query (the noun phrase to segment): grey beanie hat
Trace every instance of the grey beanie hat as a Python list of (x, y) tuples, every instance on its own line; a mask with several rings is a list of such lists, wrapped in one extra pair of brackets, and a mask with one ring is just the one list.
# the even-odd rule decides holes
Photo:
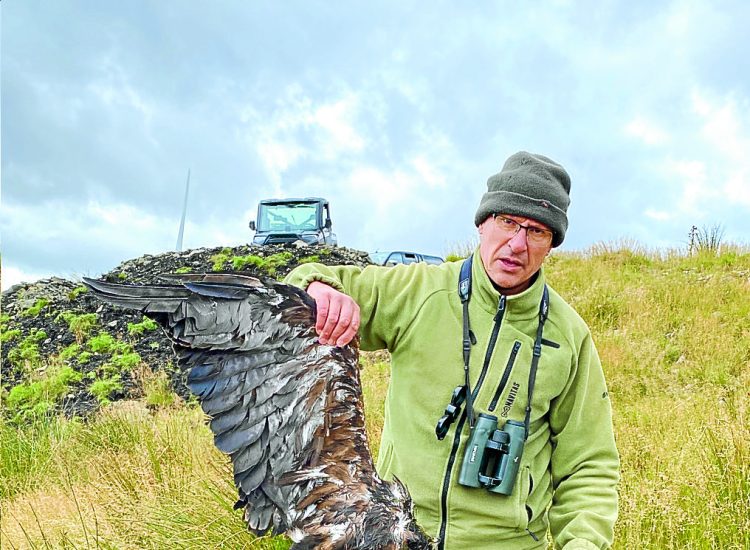
[(566, 212), (570, 202), (569, 196), (571, 183), (569, 175), (561, 165), (544, 156), (521, 151), (508, 158), (501, 171), (488, 179), (487, 186), (488, 190), (483, 196), (475, 216), (475, 225), (479, 226), (483, 222), (492, 214), (506, 214), (526, 217), (547, 225), (554, 233), (552, 246), (557, 247), (563, 242), (568, 224)]

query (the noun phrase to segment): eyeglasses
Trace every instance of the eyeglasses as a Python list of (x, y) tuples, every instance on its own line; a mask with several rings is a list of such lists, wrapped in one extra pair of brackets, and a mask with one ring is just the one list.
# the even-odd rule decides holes
[(543, 247), (548, 245), (552, 242), (553, 236), (553, 232), (549, 230), (533, 226), (523, 225), (509, 218), (494, 213), (493, 216), (496, 226), (503, 235), (511, 238), (517, 234), (522, 228), (526, 230), (527, 243), (531, 246)]

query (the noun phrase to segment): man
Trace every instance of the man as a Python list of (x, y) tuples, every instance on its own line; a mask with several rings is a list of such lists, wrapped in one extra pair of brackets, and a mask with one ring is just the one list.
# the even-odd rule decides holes
[[(584, 321), (546, 284), (542, 264), (550, 249), (562, 244), (567, 227), (570, 179), (563, 167), (544, 156), (520, 152), (508, 158), (501, 172), (490, 178), (475, 217), (480, 243), (471, 264), (449, 263), (438, 266), (420, 264), (392, 267), (329, 267), (310, 263), (294, 270), (286, 280), (307, 290), (317, 303), (317, 329), (322, 343), (343, 346), (359, 332), (362, 350), (387, 349), (391, 352), (391, 382), (386, 400), (385, 421), (377, 466), (381, 476), (401, 479), (413, 497), (417, 521), (447, 549), (545, 549), (548, 529), (556, 546), (565, 550), (606, 548), (611, 545), (617, 510), (618, 457), (613, 436), (610, 404), (600, 362)], [(496, 418), (500, 443), (513, 432), (515, 451), (503, 448), (516, 458), (502, 485), (488, 469), (462, 478), (462, 468), (481, 464), (481, 455), (501, 456), (486, 448), (478, 427), (480, 421)], [(459, 278), (465, 292), (459, 296)]]

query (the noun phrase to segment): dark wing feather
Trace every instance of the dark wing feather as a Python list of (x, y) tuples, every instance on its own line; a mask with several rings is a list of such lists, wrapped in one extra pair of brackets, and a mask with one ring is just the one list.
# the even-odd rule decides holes
[(125, 307), (139, 309), (162, 324), (173, 341), (181, 365), (188, 370), (187, 385), (200, 399), (202, 408), (209, 416), (217, 448), (231, 456), (236, 483), (249, 527), (257, 533), (287, 531), (301, 547), (318, 544), (311, 541), (338, 540), (333, 549), (352, 537), (360, 515), (369, 506), (373, 491), (380, 495), (383, 483), (375, 474), (366, 438), (359, 380), (357, 348), (334, 348), (318, 344), (314, 328), (314, 303), (306, 293), (293, 287), (236, 275), (190, 275), (169, 276), (178, 285), (142, 286), (121, 285), (83, 279), (105, 301)]

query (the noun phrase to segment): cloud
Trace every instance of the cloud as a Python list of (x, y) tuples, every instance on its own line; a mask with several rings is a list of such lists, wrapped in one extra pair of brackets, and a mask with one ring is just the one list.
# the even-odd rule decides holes
[(673, 214), (669, 212), (663, 211), (654, 210), (649, 208), (644, 213), (644, 215), (651, 219), (658, 221), (665, 221), (669, 220), (673, 218)]
[(248, 105), (241, 111), (241, 119), (246, 126), (244, 137), (246, 144), (256, 154), (274, 185), (274, 191), (278, 196), (284, 193), (283, 180), (285, 173), (302, 161), (321, 162), (334, 162), (344, 157), (356, 156), (366, 148), (367, 141), (359, 127), (362, 114), (360, 94), (350, 89), (343, 89), (334, 96), (323, 101), (313, 99), (297, 82), (288, 86), (274, 105), (270, 115), (260, 106), (254, 104)]
[(258, 200), (273, 196), (315, 195), (329, 197), (340, 242), (362, 248), (412, 246), (440, 253), (440, 244), (473, 233), (472, 216), (488, 175), (497, 172), (507, 156), (523, 148), (562, 161), (573, 177), (572, 225), (564, 246), (574, 248), (632, 233), (652, 239), (655, 227), (662, 241), (678, 240), (695, 221), (725, 219), (728, 233), (749, 234), (750, 58), (744, 52), (750, 3), (731, 0), (718, 6), (706, 0), (660, 4), (555, 2), (542, 8), (524, 5), (469, 7), (438, 1), (428, 13), (413, 4), (392, 2), (370, 11), (354, 5), (331, 8), (324, 3), (228, 3), (207, 12), (198, 1), (187, 1), (177, 10), (162, 3), (49, 4), (31, 0), (3, 5), (3, 102), (13, 108), (3, 110), (3, 260), (14, 269), (31, 274), (110, 268), (123, 259), (175, 246), (185, 174), (191, 168), (191, 193), (184, 245), (190, 247), (248, 242)]
[(646, 144), (652, 146), (664, 144), (669, 140), (669, 135), (653, 121), (639, 115), (633, 119), (624, 127), (627, 134), (637, 138)]
[(4, 264), (2, 267), (2, 290), (5, 290), (21, 282), (33, 281), (44, 278), (47, 274), (39, 272), (37, 273), (24, 271), (14, 266)]

